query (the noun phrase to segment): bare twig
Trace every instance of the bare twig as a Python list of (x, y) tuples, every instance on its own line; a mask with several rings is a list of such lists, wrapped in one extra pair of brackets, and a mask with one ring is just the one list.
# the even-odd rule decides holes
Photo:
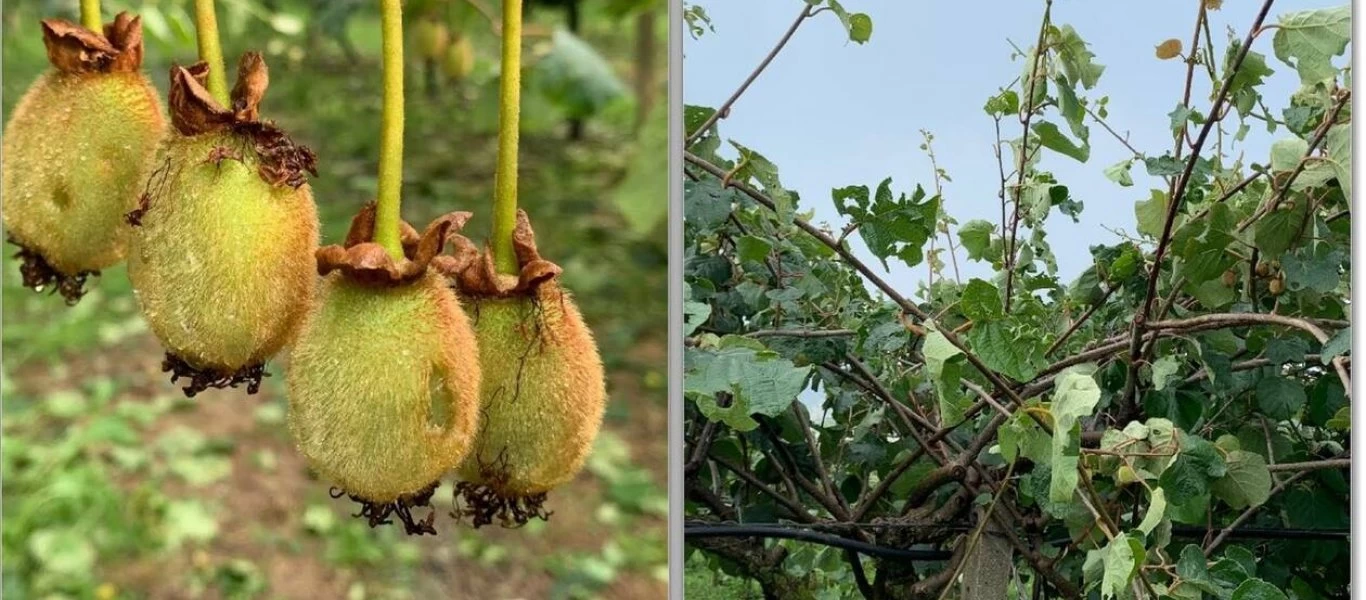
[(718, 120), (727, 116), (735, 102), (746, 92), (749, 87), (776, 57), (792, 37), (803, 22), (815, 13), (815, 8), (809, 4), (805, 4), (798, 16), (770, 52), (747, 77), (731, 96), (694, 131), (689, 134), (684, 143), (685, 147), (689, 145), (715, 124)]

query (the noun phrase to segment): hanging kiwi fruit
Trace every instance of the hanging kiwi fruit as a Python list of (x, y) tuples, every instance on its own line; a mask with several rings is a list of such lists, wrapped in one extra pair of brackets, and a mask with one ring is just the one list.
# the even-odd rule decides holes
[(603, 365), (594, 340), (570, 294), (559, 285), (560, 267), (540, 257), (526, 212), (518, 211), (512, 240), (519, 270), (516, 275), (500, 273), (491, 252), (480, 253), (467, 238), (457, 239), (459, 269), (454, 282), (472, 317), (480, 354), (482, 419), (474, 449), (458, 470), (462, 481), (457, 484), (457, 518), (469, 517), (475, 528), (498, 520), (505, 526), (526, 524), (531, 518), (548, 518), (544, 505), (548, 491), (572, 479), (581, 469), (599, 431), (605, 407), (606, 391)]
[(236, 387), (245, 382), (249, 394), (258, 391), (266, 361), (286, 345), (298, 330), (316, 283), (314, 253), (318, 245), (319, 223), (307, 176), (316, 173), (316, 157), (307, 147), (295, 144), (280, 128), (260, 118), (259, 106), (268, 86), (267, 66), (259, 53), (243, 54), (229, 104), (221, 103), (205, 88), (210, 76), (208, 63), (172, 67), (169, 103), (174, 132), (162, 146), (138, 207), (127, 215), (133, 226), (128, 273), (145, 320), (168, 351), (162, 370), (171, 372), (172, 383), (185, 377), (187, 397), (212, 387)]
[(457, 84), (467, 79), (473, 70), (474, 64), (473, 48), (468, 37), (464, 35), (458, 35), (453, 42), (449, 45), (443, 58), (442, 67), (445, 74), (449, 81)]
[(481, 374), (481, 420), (473, 449), (458, 469), (453, 517), (469, 520), (475, 528), (498, 521), (505, 526), (521, 526), (534, 518), (547, 519), (551, 513), (545, 507), (548, 491), (566, 482), (581, 470), (601, 426), (606, 396), (604, 370), (595, 342), (570, 294), (558, 283), (562, 268), (540, 257), (527, 213), (517, 208), (517, 181), (522, 13), (520, 0), (503, 2), (499, 135), (492, 238), (482, 253), (468, 238), (456, 237), (452, 281), (471, 315), (478, 343)]
[(412, 515), (412, 509), (428, 505), (441, 475), (457, 465), (471, 449), (479, 416), (480, 367), (475, 337), (465, 313), (434, 262), (445, 243), (448, 232), (463, 225), (470, 213), (451, 213), (436, 220), (420, 235), (403, 223), (402, 256), (396, 259), (374, 239), (377, 206), (370, 204), (354, 220), (343, 246), (326, 246), (317, 252), (318, 272), (325, 277), (291, 353), (288, 374), (289, 426), (297, 445), (314, 470), (335, 484), (333, 497), (347, 495), (362, 506), (359, 515), (373, 527), (386, 523), (391, 515), (397, 516), (408, 534), (434, 533), (434, 511), (421, 521)]
[(15, 107), (4, 133), (3, 152), (5, 163), (3, 171), (4, 222), (10, 243), (17, 246), (23, 285), (37, 291), (50, 290), (63, 296), (68, 304), (74, 304), (84, 295), (86, 279), (124, 259), (128, 229), (123, 215), (134, 208), (166, 126), (157, 92), (142, 72), (143, 44), (141, 19), (122, 12), (99, 32), (62, 19), (42, 20), (43, 37), (51, 69), (34, 82)]

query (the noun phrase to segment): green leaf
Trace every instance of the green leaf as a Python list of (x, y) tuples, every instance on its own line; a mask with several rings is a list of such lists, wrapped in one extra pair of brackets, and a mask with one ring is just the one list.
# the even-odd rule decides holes
[(1160, 487), (1153, 489), (1148, 510), (1137, 528), (1146, 535), (1151, 533), (1163, 520), (1167, 505), (1164, 489)]
[(57, 575), (69, 577), (87, 577), (94, 566), (96, 557), (96, 551), (88, 534), (76, 528), (46, 528), (32, 532), (29, 536), (27, 544), (29, 551), (45, 570)]
[(622, 180), (611, 193), (613, 201), (632, 233), (638, 236), (648, 234), (667, 218), (669, 202), (661, 201), (670, 186), (667, 180), (668, 166), (668, 112), (665, 104), (661, 103), (651, 110), (649, 116), (640, 128), (640, 137), (629, 166)]
[(927, 199), (924, 190), (919, 185), (911, 196), (902, 194), (895, 200), (891, 187), (891, 179), (887, 178), (880, 183), (874, 196), (870, 198), (865, 186), (851, 186), (834, 190), (832, 196), (838, 212), (855, 219), (860, 234), (870, 252), (880, 260), (886, 269), (888, 257), (896, 257), (908, 266), (917, 266), (923, 259), (924, 246), (935, 232), (940, 204), (939, 196)]
[(1111, 598), (1125, 594), (1126, 589), (1135, 574), (1146, 559), (1146, 552), (1140, 540), (1129, 538), (1126, 533), (1121, 532), (1112, 539), (1107, 546), (1108, 550), (1104, 557), (1104, 573), (1101, 588), (1102, 598)]
[(1149, 157), (1144, 159), (1146, 169), (1149, 175), (1159, 177), (1173, 176), (1183, 173), (1185, 166), (1185, 162), (1170, 155), (1164, 155), (1156, 157)]
[(1152, 373), (1152, 381), (1155, 390), (1162, 391), (1166, 386), (1171, 377), (1179, 372), (1182, 362), (1179, 358), (1173, 355), (1166, 355), (1153, 362), (1151, 367)]
[(1234, 590), (1229, 600), (1287, 600), (1287, 596), (1276, 587), (1266, 582), (1259, 579), (1249, 579), (1245, 581)]
[(745, 235), (736, 240), (738, 256), (742, 260), (762, 263), (769, 256), (772, 251), (772, 244), (759, 236)]
[[(689, 353), (691, 359), (685, 369), (685, 393), (696, 402), (699, 409), (707, 418), (724, 422), (738, 431), (748, 431), (758, 426), (750, 415), (776, 416), (786, 411), (804, 387), (812, 367), (798, 367), (754, 341), (734, 336), (723, 337), (716, 350), (697, 349)], [(717, 399), (719, 394), (729, 394), (730, 406), (721, 406)]]
[(1123, 187), (1129, 187), (1133, 185), (1131, 171), (1134, 159), (1125, 159), (1105, 169), (1104, 174), (1107, 178)]
[(1030, 381), (1046, 364), (1043, 354), (1045, 348), (1040, 337), (1023, 338), (1012, 330), (1012, 321), (996, 320), (974, 325), (968, 336), (970, 347), (988, 367), (1018, 381)]
[(960, 369), (953, 368), (955, 358), (961, 355), (962, 351), (955, 346), (938, 330), (932, 328), (927, 331), (922, 348), (926, 371), (936, 391), (940, 406), (941, 418), (945, 426), (955, 425), (962, 421), (964, 409), (956, 402), (960, 397)]
[(1336, 357), (1345, 355), (1350, 352), (1352, 343), (1351, 332), (1352, 328), (1349, 326), (1340, 330), (1331, 337), (1324, 343), (1320, 352), (1320, 361), (1326, 364)]
[(1238, 509), (1259, 505), (1265, 502), (1269, 496), (1273, 482), (1264, 458), (1259, 454), (1239, 450), (1230, 452), (1226, 458), (1227, 470), (1225, 476), (1215, 481), (1211, 487), (1212, 492), (1227, 503), (1233, 508)]
[(973, 321), (978, 323), (1003, 316), (1003, 306), (1000, 292), (997, 287), (983, 280), (974, 278), (964, 288), (960, 302), (960, 307), (965, 316)]
[(1350, 406), (1342, 406), (1325, 424), (1326, 427), (1340, 431), (1350, 431), (1351, 425), (1351, 411)]
[(1338, 71), (1332, 64), (1332, 58), (1343, 54), (1351, 38), (1351, 4), (1332, 8), (1301, 11), (1282, 15), (1273, 38), (1273, 47), (1276, 57), (1297, 70), (1303, 84), (1310, 85), (1334, 78)]
[(1305, 223), (1304, 212), (1307, 208), (1297, 206), (1295, 210), (1288, 210), (1282, 209), (1273, 211), (1256, 221), (1253, 239), (1256, 246), (1263, 254), (1266, 259), (1273, 260), (1282, 255), (1295, 241), (1299, 236)]
[(1152, 189), (1149, 199), (1135, 203), (1135, 213), (1137, 229), (1140, 234), (1156, 238), (1161, 235), (1167, 214), (1167, 196), (1163, 191)]
[(849, 36), (850, 40), (862, 44), (870, 40), (873, 25), (870, 17), (864, 13), (854, 13), (849, 16), (848, 22)]
[(984, 110), (989, 116), (1000, 117), (1007, 115), (1016, 115), (1019, 111), (1019, 95), (1013, 90), (1007, 89), (996, 95), (989, 98), (984, 106)]
[(1207, 497), (1211, 483), (1216, 479), (1224, 476), (1227, 471), (1223, 458), (1212, 443), (1204, 439), (1181, 432), (1180, 452), (1162, 474), (1159, 479), (1159, 485), (1166, 490), (1168, 503), (1189, 507), (1192, 502), (1198, 502), (1200, 498)]
[(1087, 90), (1095, 86), (1104, 71), (1104, 66), (1094, 62), (1095, 55), (1089, 50), (1086, 43), (1071, 25), (1064, 25), (1059, 29), (1052, 31), (1053, 38), (1051, 42), (1057, 53), (1066, 75), (1069, 81), (1081, 83)]
[(684, 313), (685, 319), (683, 336), (691, 336), (696, 330), (699, 327), (709, 319), (712, 311), (711, 305), (699, 302), (686, 301), (684, 304)]
[(1324, 147), (1327, 153), (1327, 159), (1338, 179), (1343, 195), (1347, 198), (1352, 198), (1352, 136), (1350, 124), (1339, 124), (1331, 127), (1325, 137)]
[(785, 224), (790, 223), (795, 215), (796, 200), (793, 194), (783, 186), (779, 178), (777, 166), (755, 150), (732, 141), (731, 145), (739, 152), (740, 158), (733, 179), (737, 181), (746, 181), (751, 179), (757, 182), (761, 190), (773, 201), (778, 219)]
[(1261, 378), (1256, 387), (1256, 396), (1258, 406), (1263, 413), (1269, 417), (1278, 420), (1286, 420), (1298, 413), (1306, 401), (1306, 395), (1303, 384), (1280, 376), (1272, 375)]
[(218, 524), (209, 510), (203, 503), (193, 500), (175, 500), (167, 506), (164, 523), (164, 536), (167, 546), (173, 549), (181, 546), (186, 542), (208, 542), (218, 534)]
[(557, 30), (553, 33), (550, 53), (535, 64), (533, 73), (534, 83), (548, 97), (563, 108), (569, 116), (584, 118), (598, 114), (614, 102), (627, 96), (627, 89), (609, 62), (592, 46), (569, 31)]
[(1080, 144), (1075, 143), (1059, 130), (1057, 126), (1050, 122), (1042, 121), (1035, 123), (1032, 127), (1033, 131), (1038, 137), (1041, 144), (1045, 147), (1084, 163), (1089, 159), (1090, 145), (1084, 141)]
[(994, 261), (998, 258), (999, 253), (991, 253), (991, 237), (995, 230), (995, 226), (990, 221), (975, 219), (967, 222), (959, 227), (959, 235), (962, 246), (965, 250), (969, 260), (979, 261), (983, 260)]
[(1054, 420), (1052, 452), (1053, 469), (1048, 498), (1054, 502), (1066, 502), (1071, 500), (1078, 482), (1077, 466), (1079, 461), (1080, 427), (1079, 418), (1091, 415), (1100, 399), (1100, 388), (1091, 374), (1094, 370), (1093, 364), (1067, 369), (1055, 378), (1055, 388), (1050, 409)]
[(1286, 289), (1293, 292), (1304, 290), (1310, 290), (1320, 293), (1329, 293), (1337, 288), (1342, 275), (1339, 271), (1345, 257), (1344, 253), (1327, 244), (1318, 244), (1311, 247), (1303, 247), (1282, 257), (1282, 265), (1285, 276)]

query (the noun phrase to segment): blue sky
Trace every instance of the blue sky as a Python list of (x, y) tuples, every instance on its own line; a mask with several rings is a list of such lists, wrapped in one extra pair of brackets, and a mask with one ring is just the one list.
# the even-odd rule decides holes
[[(815, 221), (843, 225), (830, 200), (830, 188), (854, 184), (873, 185), (890, 175), (896, 190), (910, 192), (917, 182), (932, 190), (931, 166), (920, 147), (920, 128), (933, 132), (938, 162), (954, 180), (945, 187), (947, 210), (961, 222), (978, 217), (1000, 222), (993, 121), (981, 110), (985, 100), (1021, 73), (1021, 62), (1012, 60), (1009, 40), (1026, 49), (1035, 39), (1044, 3), (1018, 0), (844, 0), (847, 9), (869, 13), (874, 23), (872, 40), (864, 46), (848, 42), (836, 17), (826, 12), (806, 22), (785, 49), (720, 124), (722, 135), (755, 149), (778, 165), (783, 184), (801, 194), (803, 210), (815, 209)], [(1053, 22), (1073, 25), (1107, 70), (1089, 97), (1109, 96), (1109, 123), (1141, 150), (1155, 155), (1171, 147), (1168, 115), (1179, 102), (1185, 70), (1181, 60), (1157, 61), (1153, 48), (1172, 36), (1188, 44), (1197, 0), (1134, 2), (1054, 0)], [(696, 0), (713, 18), (716, 32), (685, 40), (684, 97), (687, 104), (719, 106), (766, 54), (802, 8), (802, 0)], [(1161, 183), (1135, 165), (1133, 187), (1122, 188), (1106, 179), (1101, 170), (1131, 155), (1098, 126), (1089, 123), (1093, 153), (1086, 164), (1049, 153), (1042, 164), (1086, 206), (1079, 224), (1055, 212), (1047, 231), (1066, 281), (1090, 264), (1089, 245), (1117, 240), (1106, 227), (1134, 232), (1133, 204)], [(1292, 68), (1274, 59), (1269, 34), (1260, 37), (1253, 49), (1266, 54), (1275, 73), (1261, 90), (1277, 117), (1299, 82)], [(1226, 0), (1223, 10), (1211, 13), (1212, 34), (1222, 50), (1230, 27), (1241, 40), (1261, 3), (1248, 0)], [(1265, 163), (1271, 142), (1289, 133), (1270, 134), (1255, 121), (1243, 149), (1248, 160)], [(926, 274), (923, 264), (912, 270), (893, 264), (890, 281), (904, 293), (912, 293)], [(1341, 5), (1341, 0), (1280, 0), (1273, 8), (1269, 23), (1282, 13)], [(1194, 106), (1207, 113), (1209, 90), (1198, 75)], [(960, 257), (965, 276), (990, 277), (985, 265), (969, 265)], [(1019, 137), (1019, 121), (1003, 120), (1003, 138)], [(854, 235), (855, 250), (871, 259)]]

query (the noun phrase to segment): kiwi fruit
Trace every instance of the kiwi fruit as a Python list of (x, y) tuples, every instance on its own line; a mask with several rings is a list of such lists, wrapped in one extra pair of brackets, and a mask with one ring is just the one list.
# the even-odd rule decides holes
[(52, 68), (38, 78), (18, 102), (4, 131), (3, 220), (11, 242), (18, 247), (24, 285), (39, 291), (52, 289), (73, 305), (83, 295), (86, 278), (119, 263), (125, 257), (128, 227), (123, 216), (135, 206), (166, 126), (157, 92), (142, 71), (142, 34), (140, 18), (122, 12), (99, 33), (61, 19), (47, 19), (41, 25)]
[(411, 230), (405, 233), (405, 258), (396, 262), (372, 240), (374, 214), (373, 205), (356, 217), (346, 246), (329, 246), (318, 251), (319, 272), (326, 275), (291, 352), (288, 374), (289, 426), (299, 449), (313, 469), (337, 486), (333, 496), (348, 495), (363, 506), (361, 513), (374, 527), (396, 514), (410, 534), (434, 533), (431, 514), (424, 522), (412, 518), (411, 509), (427, 505), (440, 477), (463, 460), (472, 446), (479, 417), (480, 367), (474, 332), (447, 280), (428, 265), (450, 226), (464, 221), (464, 212), (446, 216), (430, 226), (420, 241)]
[(468, 517), (476, 528), (498, 520), (507, 527), (550, 516), (544, 506), (548, 491), (572, 479), (580, 471), (600, 428), (606, 400), (604, 369), (594, 340), (571, 296), (558, 284), (561, 268), (539, 257), (526, 213), (518, 211), (514, 240), (520, 269), (519, 276), (497, 273), (490, 252), (480, 254), (466, 238), (457, 239), (461, 266), (454, 281), (473, 321), (480, 351), (482, 420), (473, 450), (458, 469), (456, 517)]
[(465, 80), (473, 70), (474, 62), (473, 48), (468, 38), (460, 35), (447, 49), (442, 64), (442, 69), (449, 79), (457, 82)]
[(1224, 272), (1221, 278), (1221, 281), (1224, 287), (1233, 287), (1237, 280), (1237, 275), (1235, 271), (1231, 269)]
[(421, 19), (415, 26), (415, 35), (419, 57), (429, 60), (441, 60), (451, 43), (451, 34), (445, 24), (433, 19)]
[(305, 173), (314, 171), (315, 158), (307, 148), (294, 145), (277, 127), (257, 119), (256, 106), (265, 90), (266, 68), (259, 54), (244, 55), (234, 96), (235, 111), (218, 105), (204, 89), (207, 66), (173, 67), (171, 102), (177, 133), (170, 135), (157, 153), (158, 166), (149, 179), (141, 204), (127, 215), (132, 228), (129, 276), (146, 322), (168, 351), (163, 369), (172, 372), (172, 381), (189, 378), (185, 393), (191, 396), (209, 387), (234, 387), (246, 382), (249, 394), (258, 390), (264, 362), (284, 347), (297, 332), (316, 284), (314, 253), (318, 245), (319, 229), (316, 209)]

